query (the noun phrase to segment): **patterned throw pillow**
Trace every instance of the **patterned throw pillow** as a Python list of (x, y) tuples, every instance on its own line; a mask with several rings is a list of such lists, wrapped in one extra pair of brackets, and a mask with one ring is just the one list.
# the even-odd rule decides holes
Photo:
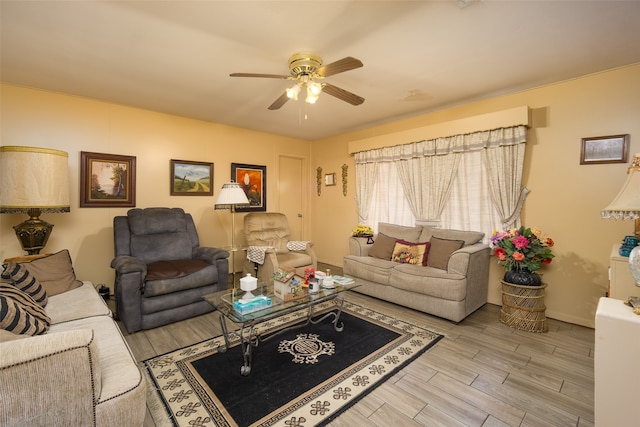
[(51, 320), (42, 307), (37, 304), (28, 294), (11, 285), (0, 284), (0, 328), (17, 334), (34, 335), (42, 334), (48, 331)]
[(395, 244), (392, 255), (391, 260), (400, 263), (407, 263), (415, 265), (421, 265), (425, 266), (427, 263), (428, 255), (430, 244), (429, 242), (421, 243), (414, 243), (402, 240), (398, 240)]
[(23, 266), (10, 261), (1, 275), (3, 279), (11, 279), (14, 286), (26, 293), (30, 296), (42, 307), (46, 306), (48, 299), (47, 293), (41, 283)]

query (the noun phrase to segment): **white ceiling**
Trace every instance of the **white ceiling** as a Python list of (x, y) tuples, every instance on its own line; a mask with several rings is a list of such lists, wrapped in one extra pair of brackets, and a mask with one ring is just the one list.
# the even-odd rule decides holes
[[(625, 65), (640, 62), (640, 1), (489, 1), (163, 1), (0, 1), (1, 77), (3, 82), (34, 87), (308, 140), (314, 140), (470, 101), (521, 90)], [(303, 100), (287, 102), (280, 110), (271, 111), (266, 108), (292, 83), (285, 80), (228, 77), (233, 72), (288, 74), (288, 58), (296, 52), (311, 52), (321, 56), (326, 65), (349, 55), (361, 60), (365, 67), (328, 77), (326, 81), (367, 99), (361, 106), (353, 106), (324, 93), (316, 105), (307, 105)]]

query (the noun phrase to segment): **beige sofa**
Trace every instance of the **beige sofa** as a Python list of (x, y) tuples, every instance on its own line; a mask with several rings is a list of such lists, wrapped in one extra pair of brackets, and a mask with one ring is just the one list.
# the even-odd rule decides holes
[(50, 319), (50, 326), (46, 333), (38, 335), (20, 335), (0, 328), (0, 426), (139, 426), (143, 425), (146, 409), (146, 385), (137, 364), (108, 307), (90, 282), (79, 282), (73, 277), (73, 281), (63, 292), (48, 296), (44, 310)]
[[(481, 243), (484, 233), (469, 231), (449, 230), (424, 226), (409, 227), (380, 223), (378, 236), (374, 236), (375, 243), (367, 244), (367, 238), (349, 237), (350, 255), (344, 257), (343, 269), (345, 276), (352, 277), (359, 286), (355, 291), (457, 322), (462, 320), (487, 302), (490, 249), (488, 245)], [(429, 242), (426, 265), (397, 262), (387, 258), (390, 244), (398, 251), (398, 240), (411, 250), (416, 250), (415, 246), (407, 243)], [(400, 255), (395, 259), (403, 259)]]

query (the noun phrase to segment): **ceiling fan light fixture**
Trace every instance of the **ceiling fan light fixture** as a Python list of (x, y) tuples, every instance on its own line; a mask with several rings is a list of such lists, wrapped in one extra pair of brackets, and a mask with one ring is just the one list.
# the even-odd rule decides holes
[(286, 89), (287, 98), (296, 100), (298, 99), (298, 95), (301, 89), (301, 85), (297, 84), (292, 87)]
[(315, 94), (311, 87), (307, 86), (307, 95), (305, 101), (306, 102), (310, 104), (315, 104), (319, 97), (319, 91), (318, 94)]
[(307, 84), (308, 92), (310, 92), (314, 95), (318, 96), (320, 93), (322, 89), (322, 85), (319, 83), (313, 81)]

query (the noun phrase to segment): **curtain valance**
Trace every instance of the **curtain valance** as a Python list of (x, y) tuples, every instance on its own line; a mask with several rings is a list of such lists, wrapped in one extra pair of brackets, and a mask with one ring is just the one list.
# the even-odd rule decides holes
[(376, 162), (390, 162), (415, 158), (459, 153), (503, 146), (517, 145), (526, 142), (526, 126), (521, 125), (501, 128), (448, 137), (444, 137), (382, 148), (354, 153), (355, 164), (362, 164)]

